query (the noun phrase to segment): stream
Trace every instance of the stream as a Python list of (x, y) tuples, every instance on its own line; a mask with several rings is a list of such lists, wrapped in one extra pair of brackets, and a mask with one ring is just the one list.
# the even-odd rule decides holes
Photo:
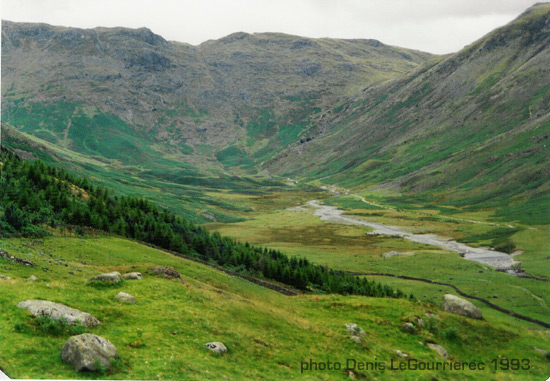
[(367, 234), (388, 235), (402, 237), (411, 241), (424, 244), (436, 246), (451, 251), (459, 253), (463, 258), (494, 267), (499, 270), (503, 270), (512, 275), (518, 275), (512, 266), (518, 263), (509, 254), (484, 248), (476, 248), (448, 239), (432, 234), (417, 234), (406, 232), (398, 227), (385, 225), (380, 223), (368, 222), (344, 215), (345, 211), (333, 206), (324, 205), (317, 200), (312, 200), (306, 204), (316, 209), (312, 214), (321, 218), (320, 220), (340, 224), (346, 224), (367, 226), (375, 230)]

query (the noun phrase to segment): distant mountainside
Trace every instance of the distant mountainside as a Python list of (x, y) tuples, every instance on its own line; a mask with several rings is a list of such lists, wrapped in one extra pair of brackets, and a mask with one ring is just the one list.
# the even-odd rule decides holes
[(63, 151), (66, 159), (75, 163), (71, 151), (82, 159), (78, 165), (98, 177), (115, 179), (124, 172), (124, 182), (133, 186), (141, 181), (159, 181), (159, 193), (179, 194), (172, 184), (225, 187), (237, 180), (252, 188), (271, 176), (316, 180), (393, 197), (410, 204), (438, 203), (453, 207), (494, 207), (514, 220), (525, 205), (537, 212), (530, 217), (546, 221), (540, 214), (541, 204), (548, 205), (550, 102), (550, 3), (536, 4), (511, 23), (491, 33), (455, 54), (440, 56), (385, 45), (375, 40), (310, 39), (279, 34), (236, 34), (195, 46), (165, 40), (147, 29), (99, 28), (89, 30), (7, 22), (2, 23), (2, 121)]
[(240, 167), (253, 171), (255, 164), (297, 140), (309, 123), (309, 115), (330, 105), (340, 97), (354, 93), (367, 86), (401, 76), (430, 58), (430, 54), (388, 46), (374, 40), (311, 39), (279, 34), (256, 34), (236, 33), (216, 41), (209, 41), (197, 46), (167, 41), (147, 29), (99, 28), (87, 30), (3, 21), (2, 27), (2, 112), (3, 120), (23, 131), (77, 152), (133, 164), (140, 155), (147, 159), (147, 146), (195, 166)]
[(507, 211), (520, 210), (519, 206), (508, 208), (509, 204), (528, 202), (534, 210), (543, 204), (549, 207), (550, 149), (550, 3), (533, 6), (508, 25), (496, 30), (457, 53), (426, 64), (407, 76), (381, 85), (373, 86), (328, 112), (313, 117), (312, 140), (302, 144), (296, 143), (291, 149), (267, 164), (270, 170), (290, 176), (305, 176), (339, 184), (383, 191), (414, 202), (435, 201), (452, 205), (506, 206)]

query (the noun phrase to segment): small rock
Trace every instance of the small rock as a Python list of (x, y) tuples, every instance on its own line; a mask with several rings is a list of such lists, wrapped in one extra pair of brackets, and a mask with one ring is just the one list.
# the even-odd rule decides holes
[(216, 353), (225, 353), (227, 352), (227, 348), (226, 347), (223, 343), (219, 342), (210, 342), (203, 345), (208, 348), (212, 351)]
[(361, 344), (363, 341), (363, 339), (359, 336), (354, 335), (350, 337), (350, 341), (351, 340), (359, 344)]
[(445, 294), (443, 298), (442, 308), (444, 311), (476, 319), (482, 319), (482, 311), (470, 302), (466, 300), (451, 294)]
[(409, 356), (408, 354), (404, 353), (403, 352), (399, 350), (395, 350), (394, 352), (400, 357), (404, 358), (408, 358)]
[(110, 360), (118, 357), (116, 347), (108, 340), (102, 337), (92, 334), (87, 333), (71, 337), (66, 343), (61, 351), (61, 359), (65, 362), (73, 365), (77, 371), (96, 371), (100, 370), (98, 367), (99, 363), (107, 371), (110, 367)]
[(128, 280), (141, 280), (142, 278), (142, 274), (138, 272), (131, 272), (123, 275), (123, 279)]
[(11, 277), (0, 274), (0, 279), (11, 280)]
[(32, 282), (37, 281), (38, 281), (38, 278), (36, 276), (32, 275), (27, 279), (30, 281), (34, 281)]
[(347, 329), (345, 331), (355, 336), (362, 336), (366, 335), (366, 332), (360, 327), (356, 324), (354, 323), (346, 323), (345, 325)]
[(432, 343), (428, 343), (427, 346), (438, 353), (441, 357), (446, 359), (449, 357), (447, 351), (441, 346), (437, 344)]
[(401, 327), (402, 330), (412, 334), (416, 333), (416, 328), (413, 323), (407, 322), (405, 322)]
[(121, 282), (122, 278), (121, 274), (118, 272), (113, 272), (109, 273), (106, 273), (97, 275), (91, 278), (90, 277), (90, 281), (94, 281), (95, 280), (100, 281), (117, 283)]
[(76, 309), (74, 309), (62, 304), (44, 300), (27, 300), (20, 303), (16, 306), (29, 310), (33, 316), (47, 316), (54, 320), (59, 320), (64, 319), (67, 324), (75, 325), (78, 322), (87, 327), (93, 327), (100, 324), (99, 320), (90, 314)]
[(543, 349), (537, 347), (533, 347), (533, 349), (544, 357), (546, 358), (546, 360), (550, 361), (550, 351), (547, 351)]
[(137, 302), (136, 298), (133, 296), (127, 293), (123, 292), (120, 292), (114, 297), (118, 300), (125, 303), (136, 304)]

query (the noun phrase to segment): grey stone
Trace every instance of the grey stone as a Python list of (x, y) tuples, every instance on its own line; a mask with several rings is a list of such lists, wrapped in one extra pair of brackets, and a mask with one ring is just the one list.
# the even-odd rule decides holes
[(4, 275), (0, 274), (0, 279), (11, 280), (11, 277)]
[(366, 332), (360, 327), (357, 324), (353, 323), (347, 323), (345, 324), (346, 328), (346, 332), (347, 332), (355, 336), (362, 336), (366, 335)]
[(416, 333), (416, 329), (415, 325), (409, 322), (405, 322), (401, 327), (402, 330), (407, 332), (410, 333)]
[(428, 343), (427, 346), (438, 353), (442, 358), (446, 359), (449, 357), (447, 351), (441, 346), (437, 344), (432, 343)]
[(394, 350), (395, 353), (400, 357), (404, 358), (408, 358), (409, 356), (408, 354), (401, 352), (403, 351), (398, 350)]
[(363, 339), (359, 336), (354, 335), (350, 337), (350, 340), (355, 342), (359, 344), (361, 344), (363, 341)]
[(74, 366), (77, 371), (98, 371), (101, 367), (106, 370), (110, 368), (110, 360), (119, 357), (116, 348), (109, 340), (102, 337), (87, 333), (71, 337), (65, 344), (61, 352), (61, 357), (63, 361)]
[(226, 353), (227, 351), (227, 349), (225, 345), (221, 342), (210, 342), (203, 345), (208, 348), (212, 351), (216, 353)]
[(123, 275), (123, 279), (128, 280), (141, 280), (142, 278), (142, 274), (138, 272), (131, 272)]
[(118, 300), (125, 303), (136, 304), (137, 302), (136, 298), (133, 296), (127, 293), (123, 292), (120, 292), (114, 297)]
[(28, 310), (35, 316), (47, 316), (54, 320), (65, 320), (67, 324), (74, 325), (79, 323), (87, 327), (93, 327), (100, 324), (99, 320), (90, 314), (76, 309), (74, 309), (62, 304), (43, 300), (28, 300), (20, 302), (17, 306)]
[(94, 281), (95, 280), (100, 281), (117, 283), (121, 282), (122, 278), (121, 274), (118, 272), (109, 272), (111, 273), (106, 273), (97, 275), (91, 278), (90, 277), (90, 281)]
[(470, 302), (466, 300), (451, 294), (445, 294), (443, 298), (442, 308), (444, 311), (476, 319), (482, 319), (482, 311)]
[(38, 281), (38, 278), (36, 276), (32, 275), (27, 279), (30, 281), (34, 281), (32, 282), (37, 281)]

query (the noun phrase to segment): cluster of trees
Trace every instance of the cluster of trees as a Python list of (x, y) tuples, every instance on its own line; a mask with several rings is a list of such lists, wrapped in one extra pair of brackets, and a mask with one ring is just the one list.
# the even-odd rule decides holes
[(386, 297), (406, 297), (402, 292), (380, 284), (310, 263), (307, 259), (287, 256), (279, 251), (241, 243), (217, 233), (210, 234), (202, 227), (191, 223), (143, 199), (132, 197), (120, 197), (105, 188), (95, 186), (85, 179), (73, 176), (63, 170), (47, 165), (40, 161), (23, 161), (10, 151), (3, 151), (0, 156), (1, 175), (0, 180), (0, 236), (37, 236), (47, 234), (47, 227), (56, 228), (69, 226), (90, 227), (152, 244), (178, 253), (203, 259), (231, 269), (274, 280), (305, 290), (316, 290), (328, 293), (353, 294)]

